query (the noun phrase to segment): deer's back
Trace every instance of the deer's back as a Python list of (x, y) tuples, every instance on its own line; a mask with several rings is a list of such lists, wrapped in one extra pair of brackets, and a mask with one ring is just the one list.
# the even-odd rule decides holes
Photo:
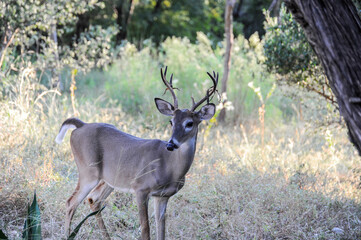
[(165, 160), (170, 153), (164, 150), (166, 147), (166, 142), (155, 139), (142, 139), (123, 132), (117, 129), (112, 125), (100, 123), (91, 123), (72, 131), (71, 142), (72, 149), (77, 162), (78, 168), (87, 168), (92, 171), (101, 179), (103, 179), (110, 185), (115, 188), (128, 189), (136, 188), (138, 182), (142, 182), (146, 177), (149, 183), (147, 187), (152, 188), (157, 185), (162, 184), (158, 180), (158, 171), (161, 171), (165, 164)]

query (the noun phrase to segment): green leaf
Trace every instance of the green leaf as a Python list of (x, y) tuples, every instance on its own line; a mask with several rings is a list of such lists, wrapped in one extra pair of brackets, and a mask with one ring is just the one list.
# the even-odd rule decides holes
[(37, 202), (36, 197), (36, 192), (34, 192), (34, 198), (32, 203), (30, 207), (28, 207), (28, 215), (24, 225), (23, 235), (22, 237), (23, 239), (36, 240), (40, 240), (42, 239), (41, 232), (41, 218), (40, 209)]
[(91, 213), (84, 218), (77, 226), (69, 236), (67, 240), (73, 240), (79, 231), (82, 225), (88, 218), (101, 212), (105, 207), (105, 206), (99, 210), (96, 211)]
[(28, 203), (27, 215), (27, 219), (26, 217), (23, 230), (22, 239), (29, 239), (29, 223), (30, 207)]
[(0, 228), (0, 240), (7, 240), (8, 238)]

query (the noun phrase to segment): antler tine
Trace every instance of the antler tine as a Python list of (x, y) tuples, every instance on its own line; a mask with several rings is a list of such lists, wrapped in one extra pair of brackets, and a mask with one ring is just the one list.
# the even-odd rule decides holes
[(170, 82), (169, 82), (166, 80), (167, 66), (166, 67), (163, 75), (163, 70), (161, 67), (161, 77), (163, 82), (166, 86), (167, 87), (165, 91), (165, 93), (168, 88), (171, 93), (174, 101), (174, 108), (177, 109), (178, 109), (178, 101), (174, 91), (173, 88), (172, 84), (173, 74), (171, 76)]
[(218, 72), (216, 77), (216, 75), (214, 71), (213, 72), (213, 77), (208, 71), (207, 73), (208, 75), (211, 79), (215, 87), (218, 83)]
[(191, 109), (192, 112), (198, 107), (205, 101), (207, 100), (207, 103), (209, 103), (210, 97), (217, 91), (216, 89), (218, 82), (218, 74), (217, 72), (217, 76), (213, 70), (213, 77), (208, 71), (207, 73), (208, 75), (211, 79), (213, 83), (213, 86), (206, 90), (206, 96), (202, 98), (199, 102), (195, 103), (194, 104), (194, 100), (192, 97), (193, 105)]
[(192, 106), (195, 105), (195, 101), (193, 97), (194, 96), (191, 96), (192, 102)]

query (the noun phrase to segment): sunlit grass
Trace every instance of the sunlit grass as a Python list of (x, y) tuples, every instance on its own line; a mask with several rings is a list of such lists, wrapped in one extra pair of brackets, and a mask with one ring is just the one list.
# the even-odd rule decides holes
[[(256, 118), (253, 123), (242, 126), (213, 126), (207, 134), (206, 122), (200, 126), (196, 157), (192, 167), (187, 176), (185, 187), (171, 199), (168, 207), (167, 230), (168, 239), (356, 239), (361, 237), (360, 179), (361, 169), (360, 160), (355, 151), (348, 141), (345, 130), (341, 128), (331, 128), (314, 133), (301, 122), (286, 125), (270, 123), (266, 126), (265, 144), (262, 148), (258, 122)], [(0, 183), (0, 228), (4, 229), (12, 238), (20, 238), (28, 200), (36, 189), (40, 207), (42, 212), (43, 236), (48, 239), (64, 239), (63, 225), (65, 213), (65, 202), (74, 190), (77, 180), (77, 169), (71, 153), (68, 133), (62, 145), (56, 145), (54, 139), (62, 122), (68, 117), (72, 116), (72, 110), (65, 96), (58, 98), (49, 98), (44, 104), (40, 115), (39, 105), (27, 110), (5, 102), (1, 103), (0, 112)], [(156, 113), (147, 118), (130, 116), (121, 111), (114, 103), (101, 108), (89, 101), (78, 105), (81, 119), (88, 122), (105, 122), (113, 124), (121, 130), (143, 138), (159, 138), (165, 140), (169, 138), (170, 132), (167, 119)], [(116, 239), (137, 239), (140, 235), (136, 204), (131, 194), (113, 193), (109, 198), (103, 214), (111, 236)], [(90, 219), (81, 230), (79, 239), (97, 239), (102, 238), (94, 219)], [(73, 222), (73, 226), (91, 211), (87, 205), (82, 205), (78, 209)], [(155, 227), (152, 203), (150, 209), (152, 234), (155, 239)], [(340, 236), (333, 232), (334, 227), (345, 231)]]
[[(234, 111), (228, 113), (228, 125), (220, 126), (203, 123), (200, 127), (195, 160), (187, 176), (185, 187), (170, 200), (168, 209), (167, 234), (169, 239), (361, 239), (360, 177), (361, 173), (360, 158), (349, 142), (344, 128), (329, 126), (320, 130), (312, 125), (326, 113), (317, 109), (320, 101), (303, 93), (304, 102), (307, 107), (302, 112), (299, 103), (280, 94), (286, 90), (278, 87), (265, 107), (266, 112), (264, 144), (262, 144), (262, 129), (258, 117), (259, 100), (247, 85), (251, 81), (260, 87), (260, 92), (265, 95), (273, 83), (273, 78), (259, 61), (258, 41), (251, 44), (240, 36), (235, 43), (232, 71), (229, 81), (229, 100), (233, 102)], [(198, 34), (199, 44), (191, 44), (185, 39), (175, 38), (167, 39), (162, 45), (163, 55), (155, 56), (152, 49), (136, 50), (130, 43), (125, 47), (123, 57), (107, 71), (95, 71), (85, 76), (76, 75), (78, 89), (75, 93), (74, 109), (66, 92), (61, 96), (54, 90), (47, 89), (40, 81), (31, 66), (20, 70), (19, 75), (11, 74), (11, 84), (7, 85), (7, 93), (0, 101), (0, 227), (14, 239), (20, 238), (27, 205), (35, 189), (42, 213), (43, 237), (47, 239), (64, 239), (65, 202), (75, 189), (78, 173), (70, 149), (68, 133), (62, 146), (55, 144), (54, 140), (63, 121), (78, 111), (81, 119), (86, 122), (103, 122), (113, 124), (120, 130), (139, 137), (167, 140), (171, 134), (168, 119), (157, 112), (152, 98), (162, 96), (164, 88), (159, 78), (159, 67), (167, 65), (175, 75), (174, 83), (181, 88), (179, 95), (181, 107), (187, 107), (191, 96), (198, 98), (203, 95), (210, 83), (205, 71), (222, 71), (222, 49), (211, 50), (205, 35)], [(109, 198), (103, 216), (111, 236), (115, 239), (138, 239), (140, 235), (137, 208), (132, 194), (113, 193)], [(79, 239), (100, 239), (101, 235), (94, 219), (90, 219), (80, 231)], [(82, 204), (75, 215), (73, 226), (92, 211), (86, 204)], [(150, 206), (152, 238), (156, 238), (152, 202)], [(287, 88), (292, 94), (299, 93), (299, 89)]]

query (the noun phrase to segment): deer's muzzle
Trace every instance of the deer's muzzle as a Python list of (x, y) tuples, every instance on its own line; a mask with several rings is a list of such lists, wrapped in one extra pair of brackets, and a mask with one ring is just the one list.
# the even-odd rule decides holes
[(168, 151), (174, 151), (172, 150), (177, 149), (180, 147), (176, 145), (173, 141), (174, 140), (170, 140), (167, 145), (166, 147)]

